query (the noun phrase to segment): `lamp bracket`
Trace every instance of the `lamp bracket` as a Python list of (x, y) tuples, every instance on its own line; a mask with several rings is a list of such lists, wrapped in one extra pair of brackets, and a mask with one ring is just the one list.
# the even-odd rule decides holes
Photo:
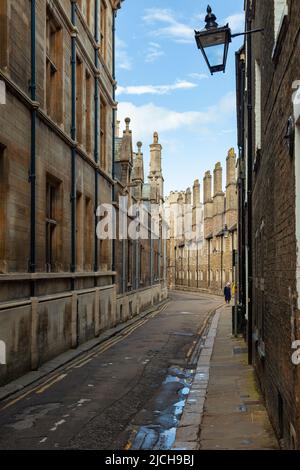
[(262, 32), (264, 31), (264, 28), (258, 28), (256, 29), (251, 30), (241, 33), (239, 33), (231, 34), (231, 38), (240, 37), (238, 36), (243, 36), (255, 33)]

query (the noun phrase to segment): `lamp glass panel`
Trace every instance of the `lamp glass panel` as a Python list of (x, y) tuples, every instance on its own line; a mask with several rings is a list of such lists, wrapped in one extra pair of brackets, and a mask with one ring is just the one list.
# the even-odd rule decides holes
[(216, 46), (206, 47), (204, 51), (207, 57), (209, 63), (212, 67), (220, 65), (223, 65), (224, 55), (224, 44), (221, 44)]

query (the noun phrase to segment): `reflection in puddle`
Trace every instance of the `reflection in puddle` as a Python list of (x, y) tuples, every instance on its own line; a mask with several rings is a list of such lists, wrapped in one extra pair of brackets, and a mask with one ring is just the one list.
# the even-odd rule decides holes
[(170, 450), (175, 441), (177, 428), (185, 405), (187, 396), (189, 394), (192, 381), (195, 371), (191, 369), (185, 369), (178, 367), (171, 367), (168, 371), (168, 375), (163, 383), (159, 394), (156, 399), (155, 406), (153, 413), (153, 423), (140, 427), (133, 442), (132, 449), (137, 449)]

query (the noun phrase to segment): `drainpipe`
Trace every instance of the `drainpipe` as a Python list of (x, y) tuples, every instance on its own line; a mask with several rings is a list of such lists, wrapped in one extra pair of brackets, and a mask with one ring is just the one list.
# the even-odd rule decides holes
[[(94, 112), (95, 116), (94, 129), (94, 159), (97, 166), (99, 159), (99, 94), (98, 79), (99, 78), (95, 77), (95, 90), (94, 103), (95, 107)], [(98, 199), (98, 170), (99, 169), (95, 168), (95, 200), (94, 221), (95, 225), (94, 242), (94, 272), (97, 272), (99, 268), (98, 261), (98, 248), (97, 225), (98, 221), (97, 217)], [(97, 46), (95, 46), (95, 68), (98, 69), (99, 65), (98, 47), (99, 41), (99, 0), (95, 0), (95, 32), (94, 36)], [(96, 277), (95, 279), (95, 285), (96, 283)]]
[(222, 293), (223, 285), (223, 259), (224, 249), (224, 245), (223, 234), (221, 237), (221, 277), (220, 275), (221, 281), (221, 291)]
[(238, 234), (238, 258), (239, 256), (238, 265), (238, 283), (239, 287), (238, 296), (238, 303), (244, 307), (246, 306), (246, 260), (245, 247), (246, 243), (245, 236), (246, 225), (245, 223), (246, 219), (245, 208), (245, 176), (244, 172), (245, 154), (245, 110), (244, 106), (245, 74), (245, 61), (240, 61), (240, 57), (239, 53), (236, 53), (237, 84), (240, 81), (240, 94), (239, 99), (241, 104), (241, 108), (239, 116), (241, 129), (238, 137), (239, 151), (239, 170), (240, 172), (238, 181), (239, 209)]
[(158, 247), (158, 278), (160, 284), (161, 282), (161, 266), (162, 248), (162, 239), (161, 226), (160, 226), (159, 230), (160, 236), (159, 234)]
[(174, 249), (175, 253), (175, 257), (174, 255), (175, 261), (175, 269), (174, 284), (174, 289), (176, 289), (177, 283), (177, 249), (176, 245)]
[[(252, 37), (250, 33), (247, 37), (247, 86), (248, 98), (247, 102), (248, 114), (248, 146), (247, 151), (248, 155), (247, 170), (247, 197), (248, 219), (247, 217), (248, 225), (247, 247), (248, 271), (248, 291), (247, 293), (248, 297), (247, 301), (248, 307), (248, 360), (249, 364), (252, 364), (252, 353), (253, 349), (252, 338), (253, 333), (252, 298), (252, 182), (253, 160), (252, 154), (253, 150), (253, 137), (252, 114), (253, 107), (252, 98)], [(251, 5), (248, 4), (247, 15), (247, 30), (251, 30), (252, 24), (252, 10)]]
[[(124, 238), (122, 241), (122, 290), (123, 294), (125, 294), (127, 290), (127, 286), (126, 259), (126, 241)], [(129, 257), (127, 260), (127, 263), (129, 263)], [(128, 243), (128, 240), (127, 241)]]
[(188, 245), (188, 287), (190, 287), (190, 245)]
[(137, 239), (135, 243), (136, 257), (135, 274), (135, 289), (138, 290), (139, 288), (139, 268), (140, 258), (139, 260), (140, 254), (140, 241), (138, 240)]
[(211, 244), (211, 240), (208, 240), (208, 274), (207, 272), (208, 276), (208, 288), (210, 288), (211, 281), (210, 276), (211, 271), (210, 266), (210, 256)]
[[(76, 41), (77, 33), (73, 31), (71, 41), (71, 77), (72, 89), (71, 96), (72, 106), (71, 129), (71, 136), (73, 143), (71, 153), (71, 271), (73, 274), (76, 270), (76, 148), (75, 144), (76, 138)], [(72, 0), (71, 20), (74, 27), (76, 27), (76, 1)], [(74, 279), (72, 279), (72, 290), (74, 290)]]
[(153, 280), (153, 241), (152, 236), (151, 223), (151, 219), (150, 222), (150, 229), (149, 233), (150, 237), (150, 286), (152, 286)]
[(184, 283), (183, 268), (183, 247), (181, 250), (181, 284), (183, 287)]
[[(112, 113), (112, 181), (113, 179), (112, 188), (112, 203), (116, 202), (115, 201), (115, 182), (114, 184), (115, 176), (115, 146), (116, 124), (116, 110), (117, 109), (113, 108)], [(113, 79), (115, 82), (116, 76), (116, 55), (115, 51), (116, 19), (117, 13), (115, 9), (113, 12), (112, 29), (112, 71)], [(116, 267), (116, 241), (114, 237), (112, 243), (112, 271), (115, 271)], [(116, 95), (115, 85), (113, 85), (113, 101), (115, 101)]]
[[(36, 270), (36, 108), (33, 106), (31, 113), (31, 161), (30, 166), (29, 181), (31, 185), (31, 212), (30, 235), (30, 256), (29, 271), (33, 274)], [(30, 84), (31, 100), (36, 101), (36, 0), (31, 0), (31, 82)], [(34, 285), (32, 285), (32, 296), (34, 296)]]
[(197, 242), (197, 290), (199, 287), (199, 247)]

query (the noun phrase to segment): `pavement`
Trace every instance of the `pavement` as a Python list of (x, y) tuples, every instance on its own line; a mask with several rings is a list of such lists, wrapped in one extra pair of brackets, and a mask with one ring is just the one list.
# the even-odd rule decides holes
[(236, 338), (232, 336), (232, 319), (231, 306), (224, 306), (216, 311), (205, 339), (205, 343), (199, 358), (193, 382), (190, 389), (176, 435), (176, 439), (173, 448), (183, 450), (272, 450), (280, 448), (276, 438), (256, 383), (253, 367), (248, 365), (247, 358), (247, 349), (243, 338)]
[(196, 371), (199, 354), (203, 346), (203, 336), (207, 334), (212, 316), (222, 301), (220, 297), (202, 294), (170, 292), (170, 303), (156, 311), (149, 312), (142, 317), (136, 318), (75, 351), (70, 351), (0, 391), (0, 429), (0, 449), (100, 449), (109, 450), (132, 449), (170, 450), (175, 440), (176, 432)]

